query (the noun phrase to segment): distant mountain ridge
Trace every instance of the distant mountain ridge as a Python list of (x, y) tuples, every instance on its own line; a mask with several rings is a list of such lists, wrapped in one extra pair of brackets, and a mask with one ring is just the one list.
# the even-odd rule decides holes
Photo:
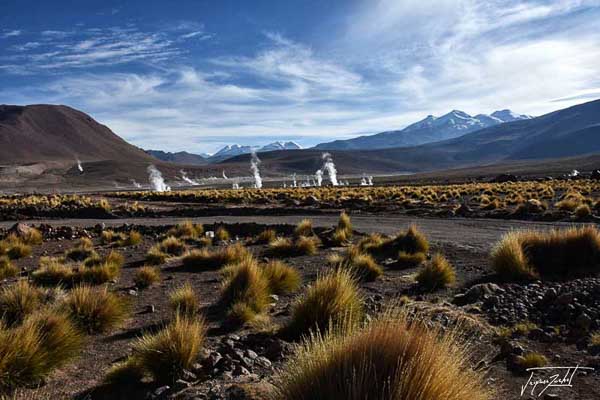
[(263, 152), (282, 150), (298, 150), (303, 148), (293, 141), (282, 142), (284, 141), (277, 141), (261, 147), (262, 146), (251, 146), (235, 144), (225, 146), (217, 152), (207, 159), (212, 163), (222, 161), (239, 155), (248, 154), (254, 151), (258, 153)]
[(201, 155), (194, 154), (183, 151), (174, 153), (170, 152), (166, 152), (159, 150), (145, 150), (146, 153), (162, 161), (176, 163), (176, 164), (199, 165), (204, 165), (208, 163), (206, 159)]
[(508, 122), (513, 122), (519, 120), (531, 119), (533, 117), (515, 113), (510, 110), (504, 110), (496, 111), (490, 115), (481, 114), (473, 116), (459, 110), (454, 110), (440, 117), (429, 115), (424, 119), (412, 124), (401, 130), (383, 132), (374, 135), (364, 136), (346, 140), (339, 140), (319, 144), (314, 148), (324, 150), (367, 150), (415, 146), (455, 138), (482, 129)]

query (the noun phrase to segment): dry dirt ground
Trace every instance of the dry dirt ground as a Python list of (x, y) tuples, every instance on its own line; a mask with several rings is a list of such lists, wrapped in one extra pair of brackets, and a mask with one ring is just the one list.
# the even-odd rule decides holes
[[(107, 227), (122, 228), (124, 224), (134, 225), (145, 234), (141, 245), (119, 249), (127, 260), (120, 279), (110, 287), (131, 300), (131, 314), (122, 328), (109, 333), (89, 336), (81, 355), (73, 362), (52, 374), (44, 386), (36, 390), (25, 390), (23, 394), (33, 398), (108, 398), (148, 398), (148, 393), (155, 393), (155, 399), (174, 394), (174, 387), (159, 396), (152, 385), (128, 393), (104, 392), (97, 389), (105, 372), (112, 364), (128, 355), (135, 340), (142, 332), (154, 330), (169, 318), (168, 292), (187, 281), (191, 282), (201, 300), (211, 326), (206, 346), (207, 351), (224, 353), (229, 341), (243, 351), (251, 350), (269, 360), (271, 365), (253, 363), (244, 372), (234, 368), (233, 373), (220, 373), (201, 378), (190, 388), (178, 388), (180, 398), (191, 399), (245, 398), (232, 389), (238, 383), (269, 381), (277, 369), (286, 361), (289, 344), (279, 339), (275, 342), (248, 329), (230, 331), (222, 327), (223, 313), (214, 307), (220, 288), (220, 275), (218, 271), (182, 272), (180, 259), (173, 259), (161, 266), (161, 282), (145, 290), (135, 290), (133, 279), (136, 269), (143, 264), (144, 255), (164, 228), (190, 218), (140, 218), (101, 221), (76, 219), (29, 222), (36, 225), (47, 223), (51, 225), (88, 228), (91, 233), (95, 224), (102, 223)], [(506, 297), (506, 293), (542, 293), (556, 283), (536, 282), (520, 286), (498, 283), (501, 291), (461, 306), (452, 304), (455, 296), (480, 283), (495, 282), (488, 259), (490, 250), (503, 233), (516, 229), (549, 229), (567, 224), (501, 220), (414, 218), (403, 216), (356, 216), (351, 217), (355, 230), (362, 233), (394, 234), (414, 223), (431, 240), (432, 252), (441, 251), (456, 268), (458, 281), (453, 288), (428, 294), (417, 291), (412, 278), (418, 268), (397, 269), (386, 265), (384, 275), (375, 282), (360, 284), (371, 315), (388, 302), (405, 295), (413, 300), (468, 313), (484, 321), (499, 325), (497, 313), (486, 306), (490, 297)], [(579, 366), (595, 367), (595, 371), (576, 374), (570, 387), (550, 388), (541, 395), (539, 386), (531, 395), (531, 388), (521, 395), (521, 387), (526, 384), (530, 374), (518, 374), (508, 368), (506, 358), (501, 356), (501, 348), (488, 337), (474, 339), (473, 366), (483, 359), (479, 367), (486, 371), (488, 384), (497, 390), (497, 398), (509, 399), (550, 398), (591, 400), (600, 398), (600, 361), (577, 338), (557, 336), (548, 341), (530, 336), (515, 337), (510, 346), (543, 353), (555, 367)], [(287, 216), (199, 217), (190, 220), (204, 225), (207, 231), (224, 224), (238, 240), (244, 241), (267, 226), (277, 225), (283, 233), (306, 216)], [(286, 262), (301, 272), (304, 288), (316, 279), (317, 275), (326, 269), (326, 256), (340, 250), (320, 248), (316, 255), (287, 258)], [(33, 256), (18, 261), (17, 265), (25, 270), (35, 269), (41, 255), (59, 256), (75, 245), (76, 240), (46, 240), (42, 245), (34, 247)], [(273, 323), (280, 326), (285, 324), (295, 295), (279, 296), (270, 313)], [(337, 215), (314, 216), (308, 216), (316, 227), (331, 227), (337, 223)], [(591, 278), (582, 283), (588, 291), (597, 289), (600, 295), (600, 282)], [(111, 249), (99, 243), (98, 236), (94, 234), (94, 244), (102, 255)], [(249, 246), (260, 259), (265, 246)], [(9, 228), (15, 221), (0, 222), (0, 228)], [(11, 280), (2, 282), (0, 286), (11, 284)]]

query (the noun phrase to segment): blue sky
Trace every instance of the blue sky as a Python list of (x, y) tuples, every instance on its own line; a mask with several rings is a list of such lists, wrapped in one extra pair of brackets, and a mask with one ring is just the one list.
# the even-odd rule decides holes
[(0, 6), (0, 103), (15, 104), (47, 103), (66, 104), (88, 113), (139, 147), (176, 151), (209, 152), (229, 143), (264, 144), (276, 140), (295, 140), (306, 147), (327, 140), (400, 128), (430, 114), (439, 115), (458, 108), (474, 115), (505, 108), (533, 116), (600, 97), (600, 0), (513, 1), (501, 0), (277, 0), (81, 1), (3, 0)]

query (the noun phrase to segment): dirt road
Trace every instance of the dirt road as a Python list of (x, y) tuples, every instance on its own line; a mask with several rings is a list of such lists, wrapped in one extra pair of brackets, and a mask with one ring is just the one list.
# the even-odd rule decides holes
[[(433, 242), (444, 243), (451, 243), (458, 246), (471, 247), (486, 251), (506, 232), (517, 229), (537, 229), (544, 230), (556, 227), (566, 227), (572, 224), (554, 222), (550, 223), (540, 222), (505, 220), (453, 218), (449, 219), (433, 218), (422, 218), (402, 216), (368, 216), (352, 215), (352, 221), (355, 229), (362, 232), (370, 233), (377, 232), (385, 234), (393, 234), (408, 227), (411, 223), (415, 223)], [(188, 218), (135, 218), (100, 220), (84, 219), (40, 220), (26, 222), (32, 224), (46, 223), (57, 226), (67, 225), (71, 226), (90, 227), (98, 223), (104, 223), (107, 227), (125, 224), (156, 225), (175, 224), (184, 220), (191, 220), (197, 223), (210, 224), (217, 222), (234, 223), (254, 222), (261, 224), (295, 224), (305, 218), (312, 219), (314, 226), (330, 227), (337, 223), (337, 216), (311, 216), (295, 215), (293, 216), (219, 216)], [(0, 222), (0, 227), (7, 228), (13, 225), (15, 221)]]

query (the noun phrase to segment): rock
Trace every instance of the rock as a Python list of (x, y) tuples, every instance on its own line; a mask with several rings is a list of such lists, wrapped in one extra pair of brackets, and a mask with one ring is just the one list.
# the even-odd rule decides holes
[(128, 292), (129, 295), (133, 296), (137, 296), (138, 294), (138, 292), (136, 290), (132, 289), (131, 288)]
[(154, 313), (155, 311), (155, 306), (153, 305), (148, 305), (147, 307), (146, 305), (146, 309), (145, 312), (148, 313)]
[(164, 386), (162, 386), (154, 390), (153, 395), (157, 397), (162, 395), (169, 391), (171, 389), (170, 386), (166, 385)]
[(252, 360), (254, 360), (259, 356), (255, 352), (249, 349), (247, 349), (246, 352), (246, 356)]
[(234, 376), (247, 375), (251, 374), (250, 373), (250, 371), (246, 368), (243, 366), (239, 365), (234, 369), (233, 374)]
[(196, 375), (192, 372), (188, 370), (184, 369), (182, 373), (182, 379), (191, 382), (195, 381), (198, 379)]
[(586, 314), (584, 313), (577, 317), (576, 322), (576, 326), (580, 329), (587, 332), (590, 328), (592, 321), (590, 317)]
[(259, 382), (255, 383), (235, 384), (229, 387), (227, 391), (227, 398), (231, 400), (262, 400), (266, 399), (271, 398), (274, 387), (270, 384), (266, 382)]
[(267, 358), (263, 356), (260, 356), (255, 359), (256, 364), (257, 364), (264, 368), (270, 368), (272, 364), (270, 360)]
[(486, 296), (491, 296), (495, 294), (505, 292), (499, 286), (493, 283), (484, 283), (475, 285), (465, 292), (463, 296), (456, 297), (455, 295), (454, 300), (455, 304), (461, 305), (473, 303), (482, 300)]
[(274, 294), (270, 294), (272, 295), (269, 295), (269, 298), (275, 303), (279, 301), (279, 296)]
[(455, 214), (459, 216), (465, 216), (469, 215), (473, 213), (472, 209), (464, 203), (460, 205), (458, 209), (456, 209)]
[(23, 237), (27, 235), (33, 228), (25, 224), (19, 222), (15, 224), (8, 230), (8, 234), (13, 234), (19, 237)]
[(182, 379), (179, 379), (175, 381), (173, 385), (173, 389), (174, 391), (178, 391), (182, 390), (191, 386), (191, 383), (186, 381)]

